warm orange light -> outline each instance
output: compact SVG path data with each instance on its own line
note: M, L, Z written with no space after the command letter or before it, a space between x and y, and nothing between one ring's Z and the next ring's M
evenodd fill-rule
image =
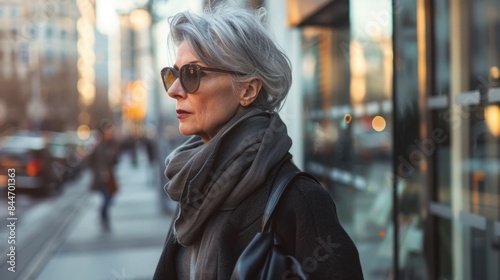
M79 99L79 103L87 107L93 104L95 100L96 91L95 84L95 74L94 65L96 59L94 49L95 39L93 21L94 23L95 17L92 6L88 0L78 0L77 4L80 11L81 17L77 20L76 25L78 33L77 48L78 58L77 63L77 67L79 79L77 83L77 88Z
M471 196L472 204L472 212L476 214L479 214L480 200L480 193L479 186L480 182L484 182L486 178L486 173L482 171L476 171L472 173L472 192Z
M127 96L122 104L123 116L128 119L134 121L138 122L143 121L146 115L147 107L147 87L145 83L141 80L136 80L136 81L128 83L127 88Z
M348 124L352 121L352 115L350 114L345 114L344 117L344 122Z
M90 136L90 128L86 125L80 125L77 130L77 134L80 139L83 140L87 140Z
M385 236L385 231L384 230L380 230L379 232L379 236L380 238L384 238Z
M497 105L493 105L485 107L485 112L484 110L486 124L489 131L496 137L500 137L500 107Z
M26 166L26 174L31 177L36 176L40 170L41 164L39 161L34 160L29 162L28 163Z
M500 69L498 67L494 66L490 68L490 74L493 79L499 79L500 77Z
M357 104L362 103L366 95L367 79L366 81L367 68L367 64L364 51L364 47L359 41L353 40L350 44L350 50L351 48L350 57L351 74L350 89L350 94L351 100L353 104Z
M379 132L383 131L386 127L386 122L384 118L380 116L377 116L373 118L372 122L372 126L374 130Z
M133 81L131 89L132 97L133 101L136 103L144 102L146 100L147 96L147 89L145 83L140 80L138 80L134 82Z

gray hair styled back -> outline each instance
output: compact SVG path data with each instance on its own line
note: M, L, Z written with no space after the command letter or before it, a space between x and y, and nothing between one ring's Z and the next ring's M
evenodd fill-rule
M263 16L263 9L254 11L225 4L220 4L214 7L207 7L201 16L188 11L179 13L171 19L171 27L170 38L177 46L184 42L188 43L200 60L211 67L225 69L246 74L244 75L232 75L237 87L238 82L247 80L251 78L259 78L263 84L258 96L252 104L266 108L269 112L278 109L285 98L291 86L292 78L290 61L270 37L260 21Z

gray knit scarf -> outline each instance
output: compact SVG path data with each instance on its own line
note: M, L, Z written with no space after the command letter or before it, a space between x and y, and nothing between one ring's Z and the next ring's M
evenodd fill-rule
M165 174L169 181L165 186L166 191L172 199L180 203L180 210L174 224L174 231L178 242L185 246L191 245L200 237L206 222L213 213L219 209L226 210L236 208L241 202L262 185L271 169L287 155L292 142L287 133L285 125L277 114L268 112L258 108L251 108L235 115L212 139L205 143L198 137L194 135L167 157Z

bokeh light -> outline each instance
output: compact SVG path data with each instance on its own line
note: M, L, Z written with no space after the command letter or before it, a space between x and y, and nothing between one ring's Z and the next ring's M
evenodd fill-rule
M377 116L373 118L372 122L372 126L374 130L379 132L383 131L386 127L386 122L384 118L380 116Z
M84 140L86 140L90 138L90 128L86 125L80 125L77 130L77 134L79 139Z

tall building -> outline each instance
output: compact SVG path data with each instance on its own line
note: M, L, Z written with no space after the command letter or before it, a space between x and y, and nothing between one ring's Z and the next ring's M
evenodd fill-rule
M78 15L78 9L73 1L39 1L16 0L0 3L0 84L2 88L0 99L0 124L3 128L26 129L40 129L61 130L74 128L77 123L77 116L72 113L78 109L77 80L77 38L76 19Z

